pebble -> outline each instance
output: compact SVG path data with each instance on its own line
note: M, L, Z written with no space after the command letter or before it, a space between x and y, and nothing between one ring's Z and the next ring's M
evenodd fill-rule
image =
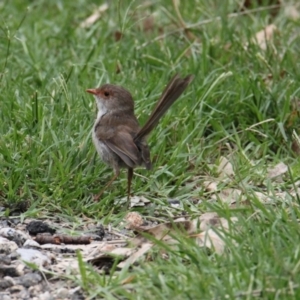
M28 249L29 248L41 248L40 244L35 241L31 239L27 239L23 246L23 247Z
M11 253L17 249L18 249L18 245L15 242L11 241L10 241L6 238L0 236L0 253L3 254L7 255Z
M15 266L15 268L17 271L17 272L19 275L20 276L24 275L25 269L26 268L27 268L25 264L23 263L25 262L20 262L18 261Z
M40 294L40 293L42 290L42 286L40 283L39 285L35 285L30 287L29 288L28 290L31 295L33 295Z
M69 295L69 290L65 288L59 288L56 293L56 295L55 293L56 298L63 299L67 299Z
M15 226L19 224L20 224L21 221L20 218L12 217L14 218L10 218L6 221L8 221L8 225L11 227Z
M46 266L51 263L50 259L45 255L38 250L32 249L31 249L20 248L15 251L21 256L20 259L22 260L36 264L39 267Z
M9 293L3 292L5 293L0 293L0 299L3 300L11 300L11 297Z
M26 233L19 230L16 230L12 228L6 227L8 228L1 228L0 231L0 236L4 237L11 241L13 241L20 247L24 244L27 239L30 239L30 236L26 234Z
M38 299L41 300L52 300L54 299L52 295L47 291L45 292L44 293L40 295Z
M6 255L1 255L0 253L0 264L4 264L8 265L11 264L11 259L10 257Z
M15 278L15 280L17 284L25 287L28 288L31 286L35 285L42 281L42 277L39 273L35 272L36 273L29 273L24 275L17 278Z
M6 280L5 278L2 280L0 280L0 290L4 290L14 285L15 284L10 281L11 280ZM8 277L7 275L6 277Z
M14 299L14 296L17 299L29 299L29 295L27 290L21 285L15 285L7 289L11 294L12 298L10 299Z
M18 272L18 269L14 266L11 265L7 266L4 265L0 266L0 277L9 276L14 277L22 275Z

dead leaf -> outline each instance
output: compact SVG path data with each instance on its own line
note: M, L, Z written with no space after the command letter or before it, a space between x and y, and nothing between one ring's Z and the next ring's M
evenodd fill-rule
M123 247L125 248L116 248L113 250L109 252L104 252L106 253L101 252L97 255L92 258L88 257L83 259L86 262L88 262L101 267L109 264L109 262L112 262L117 259L122 260L126 259L136 252L137 251L133 248L129 248Z
M202 215L199 219L200 223L200 227L201 233L190 235L192 237L196 238L197 243L201 247L206 247L210 249L215 250L217 254L221 254L224 252L225 244L223 240L223 233L220 232L216 233L215 229L220 228L227 231L229 230L229 222L226 218L220 218L217 213L213 212L209 212ZM237 222L238 219L235 217L231 217L230 222L233 223Z
M215 182L209 181L205 181L204 180L203 185L206 191L210 192L214 192L218 190L217 185L217 183Z
M300 18L300 14L295 4L290 4L285 5L285 7L284 12L286 16L290 19L294 21L298 20Z
M206 247L213 250L218 254L222 254L224 252L225 244L220 235L220 233L218 234L213 230L212 229L208 229L208 230L199 234L192 236L192 237L196 238L196 240L199 246L202 247Z
M274 34L277 30L277 29L276 25L272 24L271 24L267 26L262 30L256 33L255 37L252 40L253 43L258 45L262 50L267 50L268 43L272 40Z
M184 235L192 237L196 237L199 245L208 247L216 249L217 253L222 253L224 247L223 242L219 236L212 230L215 228L220 228L224 230L229 230L229 220L224 218L220 218L217 213L213 212L209 212L202 215L197 219L192 220L181 220L180 222L166 223L150 228L144 231L152 235L157 239L163 241L170 245L174 245L179 243L175 236L178 236L178 232L180 232ZM236 222L237 218L234 217L230 218L230 222Z
M148 251L152 248L153 244L154 243L144 243L139 250L135 252L129 257L124 261L120 262L117 266L120 268L124 268L125 266L129 266L133 264L142 256Z
M198 220L197 219L193 220L194 226L191 228L200 228L196 231L205 231L213 227L216 227L225 229L229 229L229 221L224 218L220 218L218 214L215 212L207 212L200 216ZM232 222L236 222L238 218L234 217L231 217L230 220Z
M62 245L46 244L39 246L43 249L48 250L55 253L64 253L62 252L71 253L77 251L75 250L80 250L84 258L85 256L87 260L94 258L92 257L96 257L101 253L105 253L112 252L117 248L121 248L122 249L126 246L128 242L124 240L113 240L115 241L97 242L92 242L91 244L85 245L76 245L72 244L66 245Z
M136 275L131 275L129 276L123 280L121 282L122 286L123 285L130 283L135 279Z
M289 192L290 196L295 197L293 198L298 198L300 195L300 188L296 186L296 182L295 184L296 188L294 190L294 188Z
M94 11L92 15L90 16L80 24L81 29L82 28L86 28L91 26L101 17L102 13L106 11L108 8L109 7L107 3L104 3Z
M272 168L269 168L267 177L271 179L275 178L284 174L288 171L288 166L282 162L281 162Z
M89 249L85 249L84 253L85 253L87 262L88 261L90 261L95 258L98 257L99 253L108 253L113 251L116 247L116 245L110 244L104 243L106 244L100 245L98 246L88 250ZM124 244L123 245L124 247Z
M208 212L203 214L197 219L192 220L194 224L194 228L199 228L198 231L205 231L212 227L220 224L220 219L217 213L215 212Z
M61 275L66 273L69 274L78 274L79 272L78 262L77 258L70 258L65 257L57 259L57 263L51 266L50 267L49 269L53 272L55 272Z
M233 167L232 165L226 157L221 156L220 159L219 165L217 171L220 175L220 177L229 177L234 175Z
M233 204L239 201L244 200L244 198L241 191L237 189L229 188L221 190L219 193L214 194L211 199L220 200L225 203L232 204Z
M255 197L262 203L268 203L272 201L273 200L269 197L270 196L263 193L259 192L258 192L254 192Z
M97 249L91 253L89 253L90 247L92 244L88 245L84 245L84 249L80 249L85 262L87 262L98 265L106 266L108 261L113 261L117 257L122 257L126 258L136 251L133 248L121 247L116 248L115 246L104 243L93 245L97 247ZM49 267L51 270L60 274L67 273L78 274L79 270L78 261L76 257L65 257L60 255L56 257L56 264ZM77 245L69 245L73 248L79 248L73 246L79 246Z
M159 240L165 240L170 233L177 234L178 234L178 231L190 233L190 232L194 232L195 228L194 227L194 223L188 220L183 220L185 221L181 221L175 222L177 221L160 224L156 226L142 230L141 232L144 232L150 234Z
M123 37L123 33L119 31L115 31L114 33L115 41L118 41L122 39Z
M163 223L153 227L141 227L134 229L141 233L146 233L152 235L156 239L164 242L170 245L177 244L178 240L173 237L178 236L179 232L186 236L190 233L192 233L196 231L195 225L196 223L192 221L188 220L184 220L180 219L173 222ZM136 246L144 243L147 238L141 235L131 240Z
M147 16L143 21L143 31L146 32L153 31L155 26L154 17L153 15L149 15L151 16Z
M275 191L277 192L267 193L269 192L264 193L260 192L254 192L254 194L258 200L262 203L266 204L273 203L278 200L285 201L290 198L294 196L293 191L287 192L283 192Z

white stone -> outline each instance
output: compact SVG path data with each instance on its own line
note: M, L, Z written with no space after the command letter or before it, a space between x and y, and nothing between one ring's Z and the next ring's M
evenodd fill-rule
M16 251L21 257L20 259L25 261L33 263L40 267L45 266L51 263L50 259L45 255L41 252L37 250L33 249L27 249L21 248Z
M6 238L0 236L0 253L5 254L7 255L11 253L17 249L18 249L18 245L15 242L11 241L10 241Z

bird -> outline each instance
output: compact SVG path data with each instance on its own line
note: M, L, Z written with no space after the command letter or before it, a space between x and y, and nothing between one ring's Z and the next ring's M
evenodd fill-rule
M98 108L97 117L92 130L92 140L99 155L104 162L113 168L114 175L100 192L93 199L97 202L104 192L116 179L119 176L121 168L127 168L128 172L127 179L127 198L129 202L134 167L143 166L148 170L152 169L152 164L150 156L150 150L147 141L148 136L158 123L161 118L171 106L181 95L194 78L192 74L182 78L176 73L169 82L162 93L151 114L145 124L141 127L134 113L134 102L131 93L121 86L110 84L105 84L98 88L85 90L94 96Z

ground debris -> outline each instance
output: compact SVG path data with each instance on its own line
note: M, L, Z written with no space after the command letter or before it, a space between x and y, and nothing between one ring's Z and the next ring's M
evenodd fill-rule
M36 235L40 233L44 233L46 232L52 234L53 234L57 231L56 230L52 228L46 223L38 220L33 220L35 221L31 221L26 227L26 228L31 235Z
M47 243L54 244L87 244L91 243L92 239L92 237L88 236L77 236L59 235L59 234L51 236L52 235L46 235L38 234L34 240L40 244L49 244Z
M85 261L90 263L99 269L100 260L96 263L98 258L103 257L102 270L109 271L117 256L120 260L125 259L131 254L132 248L126 249L127 241L121 240L109 230L101 224L97 224L90 222L86 225L83 223L79 226L73 236L65 232L74 225L58 219L42 221L26 219L22 222L15 217L2 217L0 221L3 226L0 230L0 299L84 299L81 294L80 288L67 280L63 281L56 279L70 271L77 275L79 271L76 251L81 251ZM106 264L104 257L109 257ZM113 256L108 256L110 251ZM53 277L54 272L57 276Z

